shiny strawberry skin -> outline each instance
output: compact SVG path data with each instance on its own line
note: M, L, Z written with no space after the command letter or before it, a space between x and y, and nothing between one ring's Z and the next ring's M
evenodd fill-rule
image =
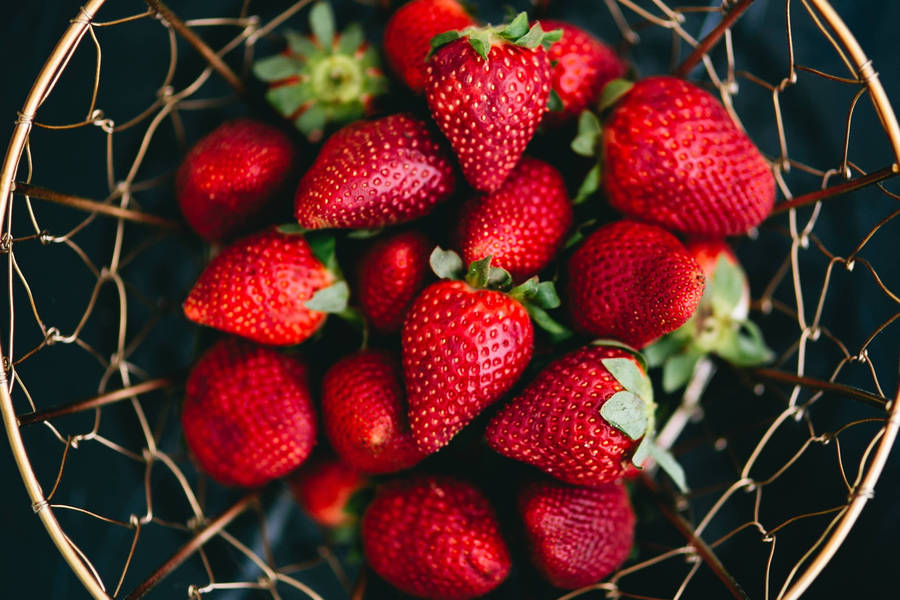
M564 237L572 222L572 209L562 177L554 167L540 160L524 157L500 188L494 192L475 196L464 204L461 212L457 237L465 265L492 255L492 266L503 268L509 271L515 281L522 281L547 266L562 245Z
M399 361L387 350L365 350L343 358L326 372L322 385L322 412L324 429L332 446L345 462L359 470L369 473L387 473L409 468L426 456L417 448L410 429L402 377Z
M563 111L549 111L544 118L544 123L558 125L576 118L584 110L592 106L598 100L603 87L611 80L625 75L626 67L612 49L587 31L566 22L547 20L540 20L542 27L545 31L562 29L562 38L548 49L548 57L554 64L552 72L552 88L559 96L563 104Z
M373 328L385 333L395 332L400 329L407 311L414 298L422 289L430 271L429 256L435 245L424 235L417 231L410 231L379 240L368 249L360 259L357 271L357 298L361 309Z
M577 589L597 582L616 570L628 557L634 538L635 517L624 486L619 482L606 484L595 488L576 487L558 482L536 482L527 486L518 496L518 509L523 522L532 557L532 561L544 578L556 587L567 589Z
M184 314L192 321L269 345L290 345L302 342L314 333L325 321L327 314L307 309L305 303L315 292L332 284L335 278L316 258L302 235L283 234L272 227L234 242L211 260L196 282L184 304Z
M364 553L369 564L378 575L405 593L432 600L466 600L482 596L501 584L510 570L510 556L501 535L495 513L485 497L472 485L448 477L432 476L417 476L386 483L369 506L362 520L362 536Z
M449 141L461 166L464 176L471 186L480 191L497 191L518 162L546 111L551 82L550 60L542 47L531 49L500 42L490 48L487 62L474 50L468 40L463 38L441 47L429 59L427 68L426 97L433 118Z
M299 506L317 523L325 527L339 527L353 522L353 516L345 510L348 501L365 483L365 477L357 470L334 458L310 460L290 478L290 488Z
M384 33L383 46L387 60L392 69L414 93L422 93L425 87L426 73L425 58L431 48L430 41L436 35L453 30L460 30L476 23L457 0L414 0L399 8L387 22Z
M295 153L291 140L279 130L266 124L248 119L238 119L222 124L194 145L181 164L176 177L176 196L183 215L192 229L207 241L217 241L230 237L246 226L248 220L256 216L283 186L291 171Z
M608 423L600 414L600 407L614 394L624 389L600 361L606 358L629 358L637 362L629 352L615 347L587 346L564 355L543 369L531 383L496 415L487 428L486 437L488 444L499 453L510 458L531 464L562 481L576 485L596 486L621 478L638 443Z
M478 414L508 391L520 377L531 358L533 350L533 328L526 310L520 303L497 291L472 289L465 282L444 280L427 287L414 302L406 318L402 332L403 364L411 428L419 449L431 454L448 443L452 437Z
M295 216L301 226L311 229L330 228L375 228L410 221L426 215L435 205L449 197L454 192L455 178L452 164L448 154L423 121L409 115L397 114L370 121L359 121L341 129L327 140L315 162L300 181L295 197Z
M578 330L599 337L611 337L640 349L660 336L676 329L689 319L696 309L704 289L703 272L678 239L666 231L656 226L625 220L604 225L589 236L569 259L567 295L571 319Z
M258 486L288 473L303 463L310 453L316 440L316 420L307 382L307 369L301 362L270 349L233 338L228 338L217 343L202 356L193 367L186 383L181 419L184 435L189 448L203 470L220 483L235 486Z
M673 77L650 77L636 83L615 108L604 128L604 187L611 206L629 216L687 234L720 237L743 234L766 218L773 207L775 192L774 178L766 161L744 132L738 127L720 103L709 93L692 84Z

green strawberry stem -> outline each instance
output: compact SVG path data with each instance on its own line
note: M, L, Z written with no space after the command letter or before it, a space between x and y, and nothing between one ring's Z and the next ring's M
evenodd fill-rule
M529 27L527 13L521 11L511 22L505 25L480 27L476 26L469 27L462 30L445 32L437 35L431 40L431 49L426 60L439 48L455 40L463 38L467 39L474 50L487 62L491 46L508 43L522 47L533 49L542 46L547 48L562 37L562 29L544 32L539 22Z
M657 444L661 447L667 449L672 447L680 434L689 421L698 415L700 400L708 384L715 372L715 365L709 358L702 358L696 366L682 396L681 402L676 410L670 417L657 435Z

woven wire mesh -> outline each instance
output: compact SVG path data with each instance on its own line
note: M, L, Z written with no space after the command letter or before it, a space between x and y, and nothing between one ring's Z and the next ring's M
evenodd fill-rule
M2 250L8 261L9 323L2 356L6 382L31 464L44 492L34 511L52 511L67 534L66 541L108 598L173 593L158 583L175 568L182 572L177 589L195 599L226 590L255 590L269 597L323 597L315 589L343 589L355 599L366 597L365 569L354 586L328 543L302 549L270 544L273 493L253 492L228 505L210 491L183 448L174 416L182 374L146 372L139 357L170 352L177 366L191 359L190 334L172 341L166 331L186 327L177 316L187 281L159 266L173 259L195 274L206 251L181 227L167 194L179 153L193 138L191 121L211 123L241 105L256 44L310 3L303 0L263 19L249 0L235 13L182 19L156 0L147 0L148 9L128 15L111 14L122 7L105 6L93 17L83 9L72 21L84 29L41 103L61 100L78 107L80 116L71 123L43 123L40 114L19 114L19 123L32 124L3 223ZM784 22L756 24L784 40L784 54L761 67L751 59L753 38L736 24L753 10L750 0L692 7L653 1L606 0L610 19L620 29L620 47L640 68L681 72L716 91L735 118L756 114L748 131L772 163L781 196L774 215L738 249L747 260L757 315L779 357L769 368L736 371L702 362L667 428L676 453L685 461L694 491L682 497L645 476L640 491L669 523L672 534L660 541L641 540L638 557L605 582L560 597L688 598L699 573L719 577L721 596L783 597L809 566L859 498L871 497L873 480L867 477L879 442L897 428L888 418L892 403L900 297L891 289L894 257L882 251L900 199L883 182L898 172L888 138L866 99L868 75L856 67L813 2L785 2ZM103 56L113 44L127 44L128 27L158 27L160 48L169 58L140 109L132 113L112 112L122 80L107 89ZM814 165L791 153L792 140L810 136L801 113L818 93L845 94L846 111L830 117L830 162ZM36 161L39 145L69 144L106 179L106 198L87 198L55 183L53 165ZM870 327L848 331L839 307L863 285L873 288ZM841 197L867 202L872 219L855 235L834 235ZM785 502L779 487L786 480L800 481L810 461L833 463L830 479ZM85 492L76 487L79 469L109 469L109 485ZM74 59L95 64L90 81L67 81L65 65ZM863 145L883 145L883 164L856 164L853 151ZM729 386L747 390L758 402L722 409ZM79 381L54 380L53 364L78 364ZM85 307L74 323L56 320L58 302ZM117 568L100 571L86 548L121 559ZM753 581L736 577L731 559L752 557ZM79 271L85 286L60 288L58 270ZM833 74L815 66L826 51L847 69ZM89 519L106 533L88 533L75 519ZM817 233L825 227L838 242L826 245ZM142 511L117 510L135 497ZM124 146L131 157L124 165L113 160ZM150 539L155 552L142 555L142 541ZM746 413L742 419L721 415L736 410ZM195 70L184 74L188 55Z

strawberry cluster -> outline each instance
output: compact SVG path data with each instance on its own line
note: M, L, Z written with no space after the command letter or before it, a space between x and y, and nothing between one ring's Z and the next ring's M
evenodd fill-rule
M765 159L718 101L693 83L665 76L625 82L626 65L607 45L574 25L556 21L530 22L525 12L503 26L482 26L455 0L412 0L393 13L384 30L383 53L411 109L396 114L377 108L372 97L384 90L376 55L357 27L336 35L332 11L320 3L311 10L311 37L287 33L288 50L258 62L255 73L271 85L266 97L312 141L328 134L313 160L298 160L292 138L276 127L246 118L225 123L194 145L178 172L176 196L188 224L217 250L185 299L184 314L192 322L227 333L199 358L189 378L182 416L185 439L201 469L224 485L257 486L288 474L298 502L322 525L358 531L368 563L379 576L405 593L433 599L468 599L488 593L507 579L513 559L490 498L472 479L472 456L529 464L512 495L536 570L554 586L572 589L595 583L617 569L629 555L636 521L622 479L652 460L684 489L684 472L654 438L657 417L649 366L663 365L663 387L670 391L686 384L698 360L711 353L742 366L769 358L758 331L747 319L748 290L745 277L723 236L744 234L766 217L774 202L774 180ZM563 171L580 160L563 148L557 166L524 153L529 146L545 151L542 130L564 131L579 121L573 151L597 159L573 201ZM350 497L377 485L361 520L347 513ZM294 189L292 222L278 226L279 200L286 189ZM433 465L455 451L461 457L451 475ZM598 224L603 199L624 218ZM300 469L322 437L330 447Z

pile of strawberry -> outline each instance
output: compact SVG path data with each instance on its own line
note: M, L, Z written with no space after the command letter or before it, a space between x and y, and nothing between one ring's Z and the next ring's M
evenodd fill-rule
M567 22L530 22L524 12L504 26L480 26L456 0L413 0L393 13L384 31L383 56L419 113L390 114L378 101L389 82L358 26L337 34L331 9L321 2L310 11L312 35L288 32L286 51L256 63L256 75L270 85L266 98L313 141L325 138L312 165L300 174L294 141L277 127L247 119L224 123L192 147L177 175L177 197L185 219L216 251L183 303L188 320L227 333L200 357L188 378L181 421L188 446L202 469L225 486L259 486L288 474L300 504L325 527L357 527L367 563L382 578L407 594L434 599L474 599L501 585L511 570L511 553L489 497L466 477L488 453L530 465L514 496L518 512L513 539L526 538L534 567L551 585L572 589L595 583L617 569L629 555L636 523L622 479L656 463L683 489L684 474L665 449L655 444L656 412L648 366L662 365L662 387L669 392L687 384L698 361L711 353L740 366L765 361L769 353L747 315L749 295L745 275L723 238L744 234L765 219L774 204L774 182L768 163L715 97L693 84L665 75L625 82L626 65L599 39ZM584 162L587 176L573 200L559 169L524 152L543 143L541 132L575 126L579 125L571 150L595 158L593 168L566 148L552 153L563 163ZM271 226L280 192L297 182L291 224ZM351 495L368 486L376 491L357 522L346 510ZM450 454L463 445L454 473L432 468L435 454ZM324 372L312 367L322 347L343 350ZM604 199L622 218L600 224ZM352 326L325 326L338 318ZM318 441L317 458L304 465Z

